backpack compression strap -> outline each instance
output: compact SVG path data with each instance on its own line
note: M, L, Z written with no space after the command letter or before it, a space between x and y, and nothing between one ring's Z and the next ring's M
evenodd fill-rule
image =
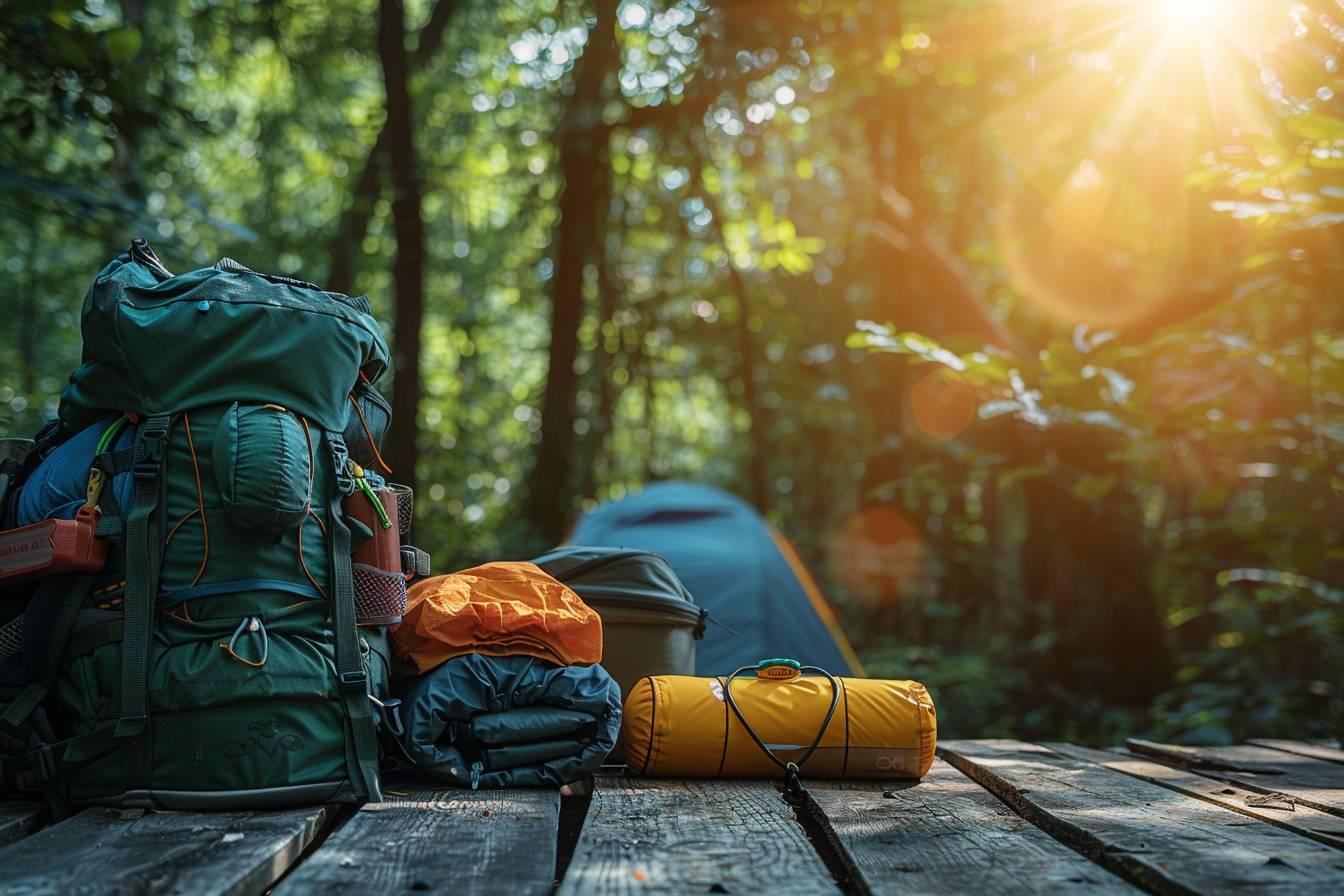
M159 503L162 464L171 418L165 415L156 415L146 421L137 434L132 472L133 480L132 505L126 520L126 575L122 661L121 713L115 733L117 737L134 737L142 732L148 720L146 680L154 601L157 595L162 546L158 539L151 538L152 519Z
M346 747L348 772L358 798L378 801L382 800L378 769L379 756L367 673L360 648L355 612L350 530L345 522L341 499L355 490L355 484L348 467L349 457L341 433L325 432L330 447L337 487L331 499L329 518L331 557L330 598L335 634L335 654L340 690L350 726Z
M155 415L144 422L137 432L132 468L134 498L126 520L126 583L124 592L120 716L113 734L115 738L137 738L128 760L129 782L131 789L142 789L149 759L147 685L150 644L163 548L161 533L162 514L157 513L164 486L162 467L172 418L168 415Z

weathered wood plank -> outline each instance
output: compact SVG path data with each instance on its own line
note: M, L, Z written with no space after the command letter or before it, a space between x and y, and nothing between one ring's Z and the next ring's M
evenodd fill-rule
M1252 739L1247 742L1253 745L1301 755L1329 762L1344 763L1344 751L1332 746L1306 742L1278 739Z
M45 814L45 806L39 803L23 802L0 803L0 846L12 843L29 835L39 828Z
M328 810L321 808L275 812L147 813L93 807L0 850L0 887L7 896L86 894L255 894L263 892L294 862L327 820Z
M1121 753L1092 750L1067 744L1045 743L1047 747L1063 755L1094 762L1107 768L1215 803L1236 812L1274 824L1336 848L1344 848L1344 819L1310 807L1274 798L1242 786L1209 778L1184 769Z
M1045 747L1013 741L951 741L939 745L941 755L1031 821L1066 844L1141 887L1160 894L1220 894L1228 892L1307 894L1344 891L1344 857L1336 850L1284 830L1166 788L1120 774L1093 763L1063 756Z
M575 852L558 893L562 896L638 893L745 893L834 894L839 889L774 784L764 781L661 780L600 776Z
M1344 766L1305 756L1257 746L1193 747L1170 745L1132 739L1125 744L1131 752L1186 766L1205 776L1241 785L1268 795L1282 794L1302 804L1344 817Z
M509 789L472 792L457 789L415 792L361 808L275 888L274 894L383 894L415 892L451 893L457 896L486 894L547 894L554 880L560 797L558 791Z
M1138 892L1128 883L1067 848L1007 808L1000 800L940 759L921 782L810 782L808 787L817 811L816 822L840 853L851 878L862 882L873 894L943 894L990 893L999 895L1073 893L1085 888L1089 894L1130 894Z

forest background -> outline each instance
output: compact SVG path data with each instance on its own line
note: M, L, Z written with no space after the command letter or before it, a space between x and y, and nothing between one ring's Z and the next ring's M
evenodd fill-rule
M1337 0L984 0L333 0L11 0L0 7L0 271L7 296L0 322L0 431L27 436L49 416L79 355L79 302L101 264L143 234L175 271L212 264L221 256L371 297L395 350L388 463L418 490L416 530L443 570L535 554L585 509L662 477L704 480L741 494L796 541L838 605L870 674L923 678L939 699L944 731L963 736L1065 737L1103 744L1126 733L1214 743L1255 735L1340 737L1344 720L1344 6Z

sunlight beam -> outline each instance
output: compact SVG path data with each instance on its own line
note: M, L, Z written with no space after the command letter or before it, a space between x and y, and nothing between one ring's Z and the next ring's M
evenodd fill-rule
M1221 0L1152 0L1156 12L1172 24L1190 27L1197 27L1208 23L1210 19L1216 18L1224 4Z

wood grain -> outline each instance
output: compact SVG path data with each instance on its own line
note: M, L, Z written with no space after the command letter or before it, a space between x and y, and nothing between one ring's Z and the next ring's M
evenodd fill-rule
M743 893L834 894L840 891L774 784L766 781L710 781L605 777L598 778L583 830L559 892L560 896L639 893Z
M0 846L12 843L29 835L39 828L46 814L44 805L38 803L22 802L0 803Z
M1250 739L1249 744L1296 754L1326 761L1344 763L1344 751L1335 747L1299 741L1276 739Z
M939 745L941 755L1028 819L1074 849L1139 886L1158 894L1221 894L1229 892L1284 894L1313 894L1344 891L1344 857L1335 849L1207 802L1108 769L1094 763L1060 755L1046 747L1013 741L951 741Z
M818 815L817 822L841 854L850 876L875 894L948 894L984 893L997 895L1074 893L1084 889L1090 894L1131 894L1139 892L1125 881L1081 856L1020 817L982 787L939 759L921 782L813 782L808 785Z
M1308 806L1270 798L1258 791L1204 776L1188 770L1121 753L1094 750L1061 743L1044 743L1047 747L1062 755L1094 762L1107 768L1211 802L1245 815L1274 824L1336 848L1344 848L1344 819Z
M554 881L560 795L557 790L474 790L419 791L361 808L273 891L278 895L316 894L451 893L457 896L484 894L548 894Z
M1344 817L1344 765L1264 747L1245 745L1225 747L1188 747L1131 739L1125 743L1131 752L1186 766L1207 777L1242 785L1267 795L1283 794L1304 805Z
M295 861L325 823L328 810L321 808L276 812L147 813L93 807L0 850L0 887L7 896L63 896L67 894L187 894L201 896L262 893Z

